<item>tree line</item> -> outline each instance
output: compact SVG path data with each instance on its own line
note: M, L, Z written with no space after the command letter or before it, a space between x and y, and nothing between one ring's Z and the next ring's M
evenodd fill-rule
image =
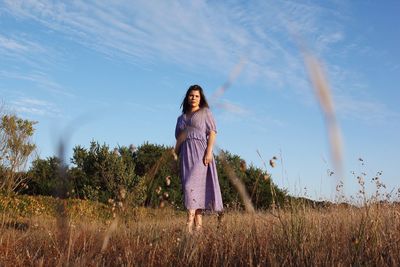
M35 150L35 145L31 140L36 122L22 119L14 115L3 115L0 127L0 191L4 194L10 194L14 193L86 199L106 203L123 201L129 205L155 207L170 206L179 209L183 209L183 203L181 185L179 175L179 165L171 153L172 147L145 142L136 148L132 145L113 148L93 140L88 148L78 145L73 148L73 154L69 162L64 163L56 156L44 158L35 158L29 168L25 168L29 158ZM227 151L222 151L223 157L215 155L216 162L224 205L229 209L244 208L239 195L230 182L226 168L226 164L244 184L256 209L265 209L270 207L272 203L281 205L287 197L287 192L277 187L273 182L270 175L266 171L251 165L247 166L243 159Z

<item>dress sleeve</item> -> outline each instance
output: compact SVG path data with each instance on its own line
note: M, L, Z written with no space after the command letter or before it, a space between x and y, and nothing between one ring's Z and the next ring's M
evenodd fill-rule
M206 133L208 136L210 132L213 131L216 133L217 133L216 124L213 116L210 110L207 107L205 114L206 129Z
M178 137L181 132L185 127L182 117L183 116L179 116L177 120L175 131L175 138L178 139Z

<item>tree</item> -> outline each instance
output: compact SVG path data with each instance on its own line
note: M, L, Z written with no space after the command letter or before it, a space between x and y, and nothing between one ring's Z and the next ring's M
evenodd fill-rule
M76 196L83 198L105 202L109 199L118 199L121 190L129 190L137 183L138 179L134 172L134 162L129 148L124 147L118 148L113 151L105 144L101 145L98 142L92 141L89 150L79 146L75 146L72 162L76 166L71 169L70 174L73 180L73 184Z
M25 168L29 158L36 147L31 141L31 138L34 132L34 126L37 122L22 119L14 115L4 115L1 117L0 130L0 165L1 169L0 184L0 190L9 194L26 181L27 176L20 172Z
M269 174L261 169L254 166L247 167L244 160L238 156L232 154L227 151L223 151L228 165L234 170L235 174L242 182L245 186L255 208L258 209L264 209L269 208L272 204L283 205L284 200L287 196L287 192L278 188L273 182ZM224 205L230 208L242 208L243 205L238 193L232 185L224 168L220 157L217 155L216 160L217 170L219 178Z
M33 161L28 173L30 180L28 183L29 187L21 192L36 195L56 195L57 191L61 186L62 180L60 176L60 167L61 162L59 158L53 156L46 159L42 159L38 158Z
M167 204L179 208L183 208L181 186L179 177L178 162L175 161L172 152L171 154L172 147L167 147L162 145L150 144L146 142L137 149L135 173L140 176L146 186L145 205L155 207Z
M140 176L142 177L146 175L150 170L159 160L165 152L167 149L163 146L162 145L150 144L146 142L138 148L137 152L135 173Z

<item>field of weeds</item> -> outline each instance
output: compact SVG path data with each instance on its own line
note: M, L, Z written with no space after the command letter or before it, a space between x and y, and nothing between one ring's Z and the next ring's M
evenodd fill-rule
M141 209L131 216L126 216L122 211L115 217L96 219L92 216L69 216L65 214L19 216L3 210L1 215L0 236L0 266L165 266L351 266L400 266L400 206L393 204L377 204L360 207L346 206L333 206L321 209L313 209L297 203L284 210L277 209L266 212L251 214L239 212L227 212L221 218L214 215L206 215L204 219L204 229L189 235L185 230L186 213L167 209Z

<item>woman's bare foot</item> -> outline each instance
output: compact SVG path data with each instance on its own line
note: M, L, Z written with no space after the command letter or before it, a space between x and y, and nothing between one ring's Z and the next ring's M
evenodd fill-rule
M202 210L199 209L195 211L195 229L196 231L200 231L202 228Z
M195 219L195 210L188 210L188 214L186 226L187 228L187 232L190 234L192 234L193 230L193 227Z

